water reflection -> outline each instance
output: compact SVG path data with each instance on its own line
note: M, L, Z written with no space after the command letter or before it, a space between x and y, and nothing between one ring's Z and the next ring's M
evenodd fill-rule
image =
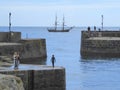
M103 54L105 55L81 55L81 59L92 59L90 60L94 59L92 60L96 59L100 60L99 59L103 60L107 60L110 59L108 60L119 59L120 57L120 56L114 56L116 55L112 56L114 55L109 55Z
M120 90L120 84L119 86L120 81L119 77L120 73L120 58L89 58L85 59L81 58L80 63L81 72L80 72L82 77L81 78L81 87L82 89L80 90L102 90L100 89L105 90L118 90L118 87Z

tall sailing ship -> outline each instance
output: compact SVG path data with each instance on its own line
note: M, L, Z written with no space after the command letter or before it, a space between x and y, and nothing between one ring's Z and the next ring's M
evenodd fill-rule
M55 23L55 27L53 28L48 28L48 31L51 32L68 32L74 27L66 28L65 27L65 20L63 15L63 18L62 29L58 29L57 25L58 25L57 19L57 15L56 14Z

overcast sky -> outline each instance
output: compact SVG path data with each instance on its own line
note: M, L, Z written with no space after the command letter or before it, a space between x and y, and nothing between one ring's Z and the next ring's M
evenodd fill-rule
M12 26L52 26L54 23L56 13L57 15L59 24L61 24L63 16L64 14L65 18L65 23L69 26L101 26L101 15L105 16L104 17L104 26L120 26L120 0L1 0L0 3L0 26L8 26L8 15L10 11L12 14Z

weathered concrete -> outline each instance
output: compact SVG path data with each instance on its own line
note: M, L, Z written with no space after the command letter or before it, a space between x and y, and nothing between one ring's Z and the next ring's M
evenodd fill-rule
M29 58L36 58L43 57L41 58L45 57L43 58L47 57L47 56L46 52L47 54L46 47L46 40L44 39L23 39L20 41L24 44L23 47L24 45L21 55L24 59Z
M21 78L22 79L25 90L66 90L66 86L65 73L65 68L61 67L57 67L53 68L52 66L38 65L20 65L20 66L18 70L14 70L13 67L7 68L9 67L0 67L0 73L10 75L14 75Z
M120 31L82 31L81 44L81 55L83 58L86 57L94 57L92 56L97 57L120 57Z
M0 56L11 56L12 57L15 51L17 51L21 52L21 51L23 48L23 44L21 43L13 43L7 42L9 43L4 42L0 42Z
M19 42L21 39L21 32L0 32L0 42Z

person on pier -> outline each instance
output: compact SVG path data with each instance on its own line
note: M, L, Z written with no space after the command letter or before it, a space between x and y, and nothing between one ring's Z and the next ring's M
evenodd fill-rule
M51 60L53 68L54 68L54 64L56 61L55 57L56 56L52 55Z
M14 52L13 58L14 60L14 69L18 69L20 61L19 62L20 58L19 53L18 52Z

